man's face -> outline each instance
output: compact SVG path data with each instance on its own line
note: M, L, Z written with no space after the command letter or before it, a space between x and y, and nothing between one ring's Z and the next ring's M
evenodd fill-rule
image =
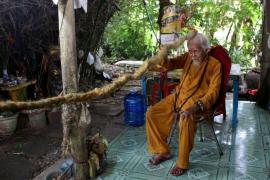
M195 40L191 40L188 45L188 51L190 55L191 56L193 61L202 61L204 56L205 56L205 52L201 46L200 47L200 43Z

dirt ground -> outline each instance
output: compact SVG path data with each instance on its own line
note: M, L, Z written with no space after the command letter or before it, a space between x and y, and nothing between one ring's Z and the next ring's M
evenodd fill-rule
M62 139L61 115L60 111L56 111L49 114L50 123L47 128L38 130L28 129L24 129L17 132L11 137L2 137L0 141L0 179L6 180L10 179L15 180L30 179L46 167L54 162L61 157L60 147Z
M59 107L58 109L48 113L48 124L46 128L37 130L29 129L23 129L16 132L10 137L0 137L0 180L18 180L31 179L41 173L46 168L58 160L61 156L62 129L61 118L61 111ZM109 97L98 101L91 102L89 107L92 119L90 130L91 134L93 134L99 131L110 141L120 133L125 127L123 113L123 98L135 84L139 86L139 81L133 81Z

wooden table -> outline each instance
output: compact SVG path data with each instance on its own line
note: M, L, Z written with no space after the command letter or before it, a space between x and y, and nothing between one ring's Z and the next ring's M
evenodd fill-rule
M8 92L9 96L10 96L11 100L15 101L19 101L26 100L27 96L26 98L26 93L25 91L27 87L31 85L36 84L36 80L32 80L30 81L29 81L22 83L12 86L8 87L7 86L3 87L0 87L0 91L4 91ZM21 92L21 96L20 94Z

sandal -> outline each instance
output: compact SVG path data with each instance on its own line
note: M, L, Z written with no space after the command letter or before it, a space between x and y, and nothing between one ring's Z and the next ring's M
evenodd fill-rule
M170 172L171 175L174 176L180 176L184 174L186 170L187 169L184 169L180 168L176 166L174 167L173 168Z
M167 154L158 154L152 157L149 161L150 164L153 165L157 165L163 162L172 158L172 155L169 153L165 153Z

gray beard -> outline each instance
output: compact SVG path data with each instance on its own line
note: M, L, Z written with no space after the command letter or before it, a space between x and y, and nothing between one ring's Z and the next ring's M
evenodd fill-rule
M201 64L201 62L199 61L193 60L193 64L196 66L200 66Z

